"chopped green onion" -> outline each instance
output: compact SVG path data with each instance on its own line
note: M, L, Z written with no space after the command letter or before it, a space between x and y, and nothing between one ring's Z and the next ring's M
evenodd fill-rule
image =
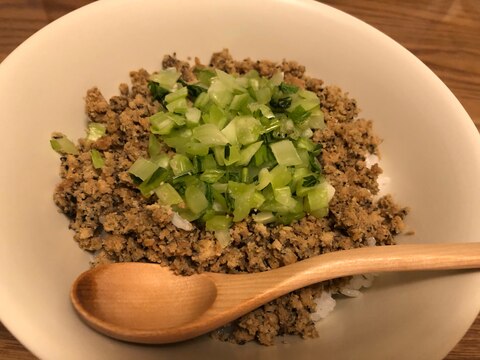
M170 133L174 127L175 123L172 117L165 113L160 112L151 116L149 119L151 125L150 130L153 134L166 135Z
M193 171L193 165L189 158L187 156L180 154L175 154L170 161L170 166L175 176L179 176L187 173Z
M272 187L274 188L278 188L283 187L287 185L291 182L292 178L292 175L288 168L284 165L277 165L276 167L271 170L270 174Z
M202 191L195 185L191 185L186 187L185 194L185 200L188 207L193 213L197 214L203 212L207 208L209 204L207 199Z
M161 153L150 158L149 160L156 164L160 167L165 168L169 168L170 157L166 154L165 153Z
M159 202L163 205L172 205L179 204L183 202L183 199L173 187L173 186L168 183L163 183L155 190L155 194L156 194L159 200Z
M106 131L106 126L103 124L94 122L90 122L88 125L88 130L87 139L93 141L95 141L105 135Z
M228 143L228 140L222 132L218 128L218 127L212 124L205 124L194 128L193 131L193 138L197 139L199 142L210 146L225 145Z
M231 227L232 219L227 215L214 215L214 216L207 220L206 223L206 230L213 231L223 230L227 230Z
M260 76L255 69L242 76L228 74L218 69L202 68L193 69L198 81L187 83L180 78L180 73L173 68L160 71L152 76L148 85L153 98L161 102L163 110L150 117L150 134L148 146L149 159L138 158L130 170L142 194L147 197L155 193L160 204L172 207L179 217L187 221L199 221L196 226L203 226L214 234L218 242L225 247L232 241L229 231L232 221L240 221L250 216L258 223L279 223L286 224L301 218L307 212L315 216L325 216L328 212L328 204L334 192L321 173L322 169L318 158L321 151L320 145L311 140L314 130L325 127L324 115L320 108L320 101L315 93L284 82L283 73L277 72L270 79ZM167 154L163 150L168 146L175 154Z
M75 155L79 154L79 152L74 143L65 136L61 136L63 137L55 137L50 140L50 142L52 149L61 154L70 154Z
M175 85L181 74L174 68L167 68L169 69L162 70L155 74L151 75L150 80L154 82L159 84L162 87L168 90L172 89Z
M278 163L278 164L288 166L300 165L302 162L293 144L290 140L285 140L270 144L270 147Z
M297 86L283 82L282 82L279 87L279 88L283 93L288 94L292 94L297 93L299 89Z
M258 141L245 147L244 149L240 151L240 157L238 163L240 165L248 165L248 164L256 153L259 150L263 143L262 141Z
M191 107L187 109L185 115L187 121L187 125L192 126L196 126L199 124L201 116L201 110L198 109L194 107Z
M206 93L201 93L197 98L195 101L194 106L199 109L201 110L205 109L208 104L210 99L208 94Z
M155 189L157 189L163 182L167 181L170 177L170 172L163 168L159 167L149 178L141 183L138 187L143 196L147 197L151 196Z
M186 113L187 109L187 100L184 98L179 98L166 105L167 110L169 110L171 112L179 114L183 114Z
M215 237L222 248L224 248L228 246L230 244L232 240L229 230L216 230L214 233Z
M271 212L260 212L256 214L253 214L252 216L253 220L258 223L262 223L265 224L273 222L276 220L276 216Z
M145 181L146 180L152 176L155 171L159 168L159 165L149 160L142 158L138 158L129 169L129 173L140 179Z
M213 184L215 183L223 177L225 173L225 171L216 169L206 169L200 176L200 180L204 181L204 182Z
M155 135L151 133L149 136L148 151L150 157L154 157L160 154L162 149L162 147L161 143Z
M104 165L104 160L101 154L98 150L94 149L93 148L90 152L91 154L91 158L93 166L96 169L101 169Z
M239 116L234 118L231 122L235 124L236 130L236 136L239 143L243 145L247 145L257 141L260 136L264 130L262 125L260 121L255 118L251 116Z
M165 101L169 104L170 104L175 101L180 99L184 99L186 98L188 94L188 90L187 87L183 87L165 96Z

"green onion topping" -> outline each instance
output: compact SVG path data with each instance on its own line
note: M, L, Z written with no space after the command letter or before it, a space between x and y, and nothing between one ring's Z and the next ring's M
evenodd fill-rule
M232 224L250 216L258 223L279 223L288 224L308 214L319 217L325 216L328 212L328 204L335 190L325 180L318 157L321 151L321 146L311 140L314 130L323 128L325 124L318 97L315 93L284 82L283 73L276 73L270 78L261 77L254 69L243 76L231 75L217 69L204 68L193 70L198 80L194 83L187 83L180 78L180 73L171 68L157 72L150 77L149 88L152 96L163 104L162 110L150 117L150 135L148 147L148 159L138 158L129 170L143 195L148 196L155 194L160 204L169 206L184 220L193 221L213 232L221 244L226 245L231 240L228 230ZM167 147L175 152L166 153Z

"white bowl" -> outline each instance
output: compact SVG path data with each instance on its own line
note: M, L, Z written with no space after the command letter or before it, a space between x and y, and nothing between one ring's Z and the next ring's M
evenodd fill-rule
M413 208L406 222L417 234L404 241L417 242L445 242L478 241L480 211L480 137L464 109L443 83L415 57L388 37L357 19L314 1L235 0L231 1L188 0L114 0L94 3L76 11L45 27L13 52L0 66L1 171L0 182L0 321L39 358L58 359L172 359L193 357L202 358L288 358L304 359L320 356L327 359L440 359L459 341L480 309L480 272L413 273L384 275L361 298L341 301L334 313L319 325L320 338L312 340L289 339L270 348L252 344L240 346L214 341L207 337L171 346L138 346L109 339L91 330L78 319L69 302L68 294L71 283L79 273L88 268L88 255L79 249L73 240L66 218L58 212L52 200L53 189L58 180L58 156L50 149L49 140L52 131L62 131L74 139L84 136L83 98L87 89L97 84L107 97L115 94L117 85L128 80L128 71L139 68L159 69L163 55L176 51L179 57L198 56L206 62L211 53L226 47L238 58L292 59L306 65L309 74L341 87L357 99L365 117L374 119L375 130L383 139L383 167L392 180L389 189L400 203Z

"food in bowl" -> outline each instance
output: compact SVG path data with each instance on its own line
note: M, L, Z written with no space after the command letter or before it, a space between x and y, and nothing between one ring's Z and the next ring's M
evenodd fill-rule
M143 69L131 72L131 87L124 83L119 86L120 94L107 101L96 87L87 91L86 110L89 120L87 137L74 144L61 134L54 134L51 146L61 154L61 180L54 194L55 203L68 218L76 240L81 248L94 253L93 265L110 262L139 261L159 263L185 275L205 271L233 273L266 271L327 252L366 246L393 244L395 236L403 230L407 208L397 206L390 195L378 197L378 178L382 171L375 159L379 154L380 139L372 132L372 121L359 118L357 104L337 87L324 85L322 81L305 75L305 68L293 61L235 61L226 49L213 55L208 66L203 66L197 58L193 66L172 56L165 56L162 71L152 74ZM241 344L254 340L270 346L278 335L297 334L305 338L318 336L314 321L327 315L334 305L332 294L357 295L357 289L370 283L370 277L356 277L352 279L339 279L307 287L281 297L240 318L230 325L211 334L216 338Z

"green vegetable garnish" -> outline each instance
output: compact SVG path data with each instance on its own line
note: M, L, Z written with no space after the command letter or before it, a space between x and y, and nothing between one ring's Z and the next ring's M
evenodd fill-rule
M76 155L79 153L78 150L73 142L66 137L67 136L61 135L63 136L57 136L51 139L50 142L52 149L61 154L69 154Z
M94 122L90 122L88 125L88 130L87 139L93 141L95 141L105 135L106 131L106 126L103 124Z
M90 153L91 153L91 155L92 163L95 169L101 169L104 165L104 160L101 153L97 150L96 149L92 149Z
M258 223L280 223L287 224L308 214L321 217L328 213L328 204L333 194L333 189L321 174L321 167L318 157L322 148L312 141L313 130L325 127L324 120L317 94L283 82L283 73L276 73L269 79L262 77L254 70L242 76L234 76L219 70L205 68L194 70L199 82L187 84L174 69L162 70L151 77L149 87L153 97L161 102L165 109L150 117L149 159L139 158L129 170L143 195L148 196L155 194L160 204L169 206L186 220L196 222L214 233L223 246L229 242L229 226L250 216ZM174 156L163 153L162 141L175 152Z

